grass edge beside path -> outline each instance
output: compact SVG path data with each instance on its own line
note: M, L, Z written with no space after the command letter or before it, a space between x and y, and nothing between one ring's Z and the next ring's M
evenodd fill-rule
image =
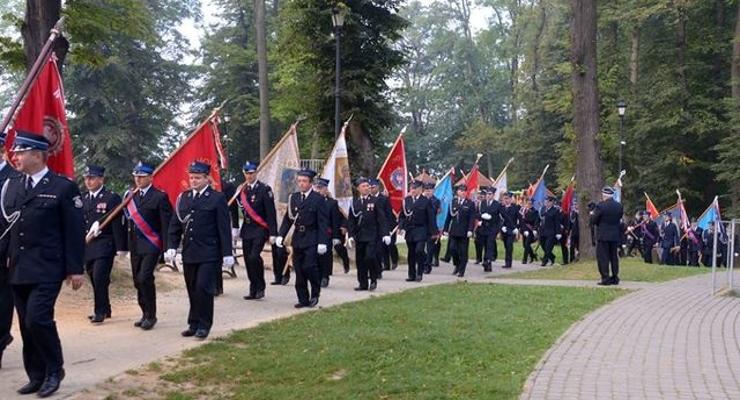
M663 282L710 272L710 269L702 267L672 266L645 263L641 260L634 258L621 258L620 263L620 280L624 281L645 282ZM497 276L491 278L522 279L565 280L591 280L596 281L600 279L595 259L564 265L559 265L544 267L538 270L516 272L503 276Z
M527 378L542 356L569 327L590 312L627 292L589 288L515 286L488 284L456 283L419 288L328 308L262 324L254 328L238 331L226 337L185 352L183 356L126 375L116 383L108 383L107 398L157 398L180 399L200 398L273 399L296 398L332 399L344 398L361 399L518 398Z

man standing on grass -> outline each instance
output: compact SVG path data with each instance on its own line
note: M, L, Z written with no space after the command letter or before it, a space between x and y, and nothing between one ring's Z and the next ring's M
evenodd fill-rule
M216 293L216 281L224 266L228 268L234 264L231 230L231 222L226 198L223 193L213 190L209 184L210 165L195 160L189 167L189 189L181 193L178 197L174 214L168 230L168 249L165 253L165 259L169 262L174 262L177 247L182 243L182 254L183 272L189 299L188 328L180 334L184 337L194 337L204 340L209 334L213 322L214 304L214 297Z
M619 285L619 262L618 251L621 241L622 232L620 228L620 224L623 214L623 209L622 204L614 200L614 189L607 186L602 189L602 200L591 212L591 221L597 228L597 244L596 253L599 272L601 276L601 280L597 285Z
M679 232L677 226L673 223L671 214L667 212L664 213L665 220L660 233L661 262L663 265L675 265L674 261L673 248L679 246Z
M429 239L436 239L437 233L435 216L431 201L422 195L423 186L423 182L416 180L411 183L411 193L403 200L399 220L399 234L404 235L408 249L408 278L405 280L409 282L413 281L421 282L423 276L426 257L425 247Z
M553 250L556 242L562 239L561 222L562 214L559 208L553 205L557 199L553 196L548 196L545 201L545 205L540 212L541 221L540 226L540 241L544 251L544 254L541 266L546 266L550 262L553 266L555 262L555 257Z
M279 230L279 235L276 239L276 245L281 248L285 246L283 242L292 227L292 263L296 276L295 288L298 300L294 306L297 308L314 307L318 304L320 292L320 275L318 257L328 252L331 242L329 232L329 223L330 219L324 198L312 189L312 181L317 173L310 169L304 168L296 173L296 184L298 191L293 193L289 196L287 209Z
M449 213L446 218L445 231L448 234L450 243L452 256L455 268L452 274L462 278L464 276L468 260L469 245L469 241L473 234L476 222L476 212L474 203L467 198L467 187L463 184L459 184L456 189L456 196L450 205Z
M479 207L480 224L477 229L477 235L483 242L483 260L484 271L489 272L492 270L492 263L496 261L497 257L497 244L496 240L501 226L501 204L495 198L496 187L485 188L481 186L480 190L486 195Z
M242 240L243 255L249 282L249 293L242 298L246 300L261 300L265 295L266 284L264 276L264 264L261 253L267 241L273 244L277 235L277 227L274 197L271 187L256 179L258 164L248 161L243 166L243 174L245 178L245 182L237 198L237 202L242 210L244 218L239 234Z
M520 213L519 206L513 203L512 198L513 196L511 192L507 192L503 194L503 199L504 203L500 213L502 222L501 227L502 238L505 250L505 263L503 268L512 268L513 244L519 232L518 228L520 224Z
M377 256L381 243L387 246L391 243L391 239L388 228L385 211L378 205L376 197L370 194L370 186L367 178L358 178L356 183L359 196L354 197L350 209L348 224L349 243L350 247L356 247L357 278L359 286L354 289L358 291L375 290L377 286L377 281L380 271L379 261ZM368 277L370 281L368 286Z
M38 397L47 397L56 392L65 376L62 348L54 317L54 307L64 280L76 291L84 282L83 268L85 244L83 204L77 185L67 178L50 171L47 165L49 153L49 142L43 135L18 131L13 148L13 161L22 175L9 179L4 184L0 201L4 217L0 224L0 232L8 232L8 260L9 274L23 342L23 363L29 382L17 391L21 395L36 393Z

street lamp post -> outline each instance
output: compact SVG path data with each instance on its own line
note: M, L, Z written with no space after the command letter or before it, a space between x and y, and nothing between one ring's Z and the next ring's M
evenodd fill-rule
M335 53L335 139L339 135L341 128L341 118L340 113L341 109L340 98L340 74L341 70L340 51L340 37L346 14L346 9L343 7L334 7L332 10L332 21L334 29L335 42L336 46Z
M623 100L619 100L617 104L617 108L620 121L619 134L619 167L618 171L620 174L623 169L623 149L626 143L624 140L624 118L627 106Z

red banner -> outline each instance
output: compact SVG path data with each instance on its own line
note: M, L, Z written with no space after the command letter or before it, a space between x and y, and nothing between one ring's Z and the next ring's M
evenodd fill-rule
M394 212L399 213L404 198L406 197L408 184L408 174L403 137L403 133L401 133L394 144L378 174L378 179L382 181L384 186L388 193L389 199Z
M465 183L467 188L466 196L469 200L473 192L478 190L479 184L479 174L480 176L478 164L476 163L471 170L468 175Z
M569 216L573 202L574 190L574 183L575 182L571 181L566 190L563 196L561 203L561 210L564 215Z
M6 140L6 147L9 155L15 138L16 130L25 131L31 133L42 134L50 142L48 166L51 170L59 174L74 178L74 164L71 140L66 117L64 91L54 53L50 53L36 80L31 86L26 98L19 108L12 124L12 128L8 130L8 136Z
M209 164L211 168L211 184L216 190L220 190L221 185L219 156L217 146L220 140L215 122L215 118L211 118L200 126L180 147L176 149L164 163L158 167L153 176L153 184L168 194L170 202L174 205L179 194L190 187L188 177L188 167L194 160Z
M660 214L655 206L647 194L645 192L646 200L646 211L650 214L650 218L654 220L658 218Z

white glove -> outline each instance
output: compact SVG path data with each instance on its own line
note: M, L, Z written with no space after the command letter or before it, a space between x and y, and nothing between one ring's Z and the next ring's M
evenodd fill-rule
M353 238L349 238L347 241L347 247L350 249L354 248L355 244L355 240Z
M533 235L537 236L535 235L537 235L537 231L535 230L533 231Z
M124 257L128 255L130 253L127 251L117 251L116 255L119 257Z
M341 240L336 238L332 240L332 246L336 246L340 244L341 244Z
M522 234L526 237L530 236L529 235L529 231L526 231Z
M382 238L382 242L386 245L390 245L391 241L391 236L385 236Z
M97 237L103 232L101 231L99 221L95 221L91 226L85 238L89 240Z
M317 251L319 255L323 255L326 254L327 250L327 245L323 244L318 244L317 247Z
M235 258L232 256L226 256L224 257L223 258L223 266L228 268L229 267L233 266L235 263Z
M493 217L488 213L483 213L481 216L482 219L485 220L489 220Z
M275 240L275 245L279 248L283 248L283 242L284 238L281 236L277 236Z
M442 234L443 237L448 237L449 235L449 233L445 231L443 231Z
M405 230L401 230L403 229L399 230L398 231L398 236L405 236Z
M556 239L559 240L563 237L562 236L561 234L556 234Z
M237 228L232 228L231 232L232 234L232 239L233 237L235 239L239 237L240 230Z
M473 236L473 232L472 231L468 231L467 233L467 237L470 238Z
M271 245L276 243L276 237L274 236L270 236L269 238L269 242Z
M514 235L518 235L519 231L518 228L514 228L512 232Z
M502 226L501 229L501 230L503 233L507 233L507 228L506 226Z
M164 254L164 258L165 262L170 263L174 262L176 255L176 249L168 249Z

